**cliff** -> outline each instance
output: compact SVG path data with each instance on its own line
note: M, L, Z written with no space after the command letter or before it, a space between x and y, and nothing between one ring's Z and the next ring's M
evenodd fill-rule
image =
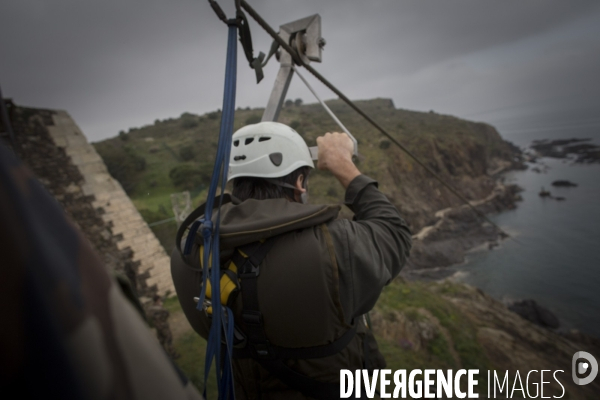
M518 370L522 387L526 385L525 379L529 371L533 370L528 385L531 397L535 397L536 383L539 387L541 370L560 371L556 376L566 391L563 398L578 399L595 399L600 391L600 381L596 380L589 385L581 386L574 384L571 375L572 356L579 351L586 351L594 355L600 354L600 341L573 331L561 334L535 325L507 309L504 305L477 289L466 285L445 281L434 283L396 281L385 289L371 317L374 332L391 369L435 368L444 369L480 369L478 389L481 398L487 398L487 370L497 371L501 381L508 370L508 386L512 391L513 385L519 387L516 376ZM544 396L560 398L563 390L550 373L545 373ZM517 389L512 397L507 391L495 398L530 398Z

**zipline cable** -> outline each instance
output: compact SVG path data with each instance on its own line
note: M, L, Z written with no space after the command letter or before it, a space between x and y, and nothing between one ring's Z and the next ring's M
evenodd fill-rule
M397 140L345 95L311 66L303 61L294 49L279 36L274 29L244 0L240 0L239 3L248 13L273 39L277 41L282 48L290 54L295 63L305 68L347 104L403 151L418 164L421 166L452 193L456 196L472 209L476 214L496 228L499 232L517 242L519 242L506 232L484 214L471 204L469 200L450 184L445 181L434 171L423 162L412 152Z

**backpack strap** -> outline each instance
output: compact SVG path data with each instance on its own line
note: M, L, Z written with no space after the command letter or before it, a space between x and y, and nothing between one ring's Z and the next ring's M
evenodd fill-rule
M233 348L233 359L252 358L273 375L289 387L317 400L327 400L339 398L339 383L331 383L321 382L300 373L287 366L284 359L309 359L326 357L337 353L345 348L355 336L357 324L353 324L342 336L330 344L304 348L287 348L271 345L265 333L263 317L258 304L258 298L257 279L260 273L260 265L275 242L275 238L270 238L263 242L257 242L238 248L234 253L232 260L238 268L238 276L241 281L241 288L243 305L242 318L245 327L244 332L247 336L247 342L245 348Z
M248 346L253 351L253 355L257 357L263 357L268 355L268 349L270 345L266 337L264 330L262 314L259 309L258 300L257 279L260 273L260 265L275 242L275 238L271 238L263 242L256 242L243 246L234 252L232 260L238 268L238 276L241 281L243 307L242 314L242 318L245 328L244 330L248 338ZM242 256L240 251L247 255L247 257Z
M269 354L267 358L282 359L311 359L328 357L337 353L344 349L354 337L356 333L356 325L354 325L349 329L340 337L333 342L325 345L302 348L289 348L270 345L268 349ZM233 358L237 359L248 358L256 358L254 353L251 348L245 347L247 348L234 349Z
M176 236L175 242L176 248L183 259L183 260L187 262L187 257L183 253L181 247L181 241L185 232L188 227L192 224L192 227L190 227L190 234L196 235L195 234L200 224L199 221L195 221L200 217L205 214L206 202L197 208L192 211L181 224L178 229ZM221 203L222 204L226 204L231 202L232 198L230 194L226 193L225 194L215 197L214 205L217 206Z

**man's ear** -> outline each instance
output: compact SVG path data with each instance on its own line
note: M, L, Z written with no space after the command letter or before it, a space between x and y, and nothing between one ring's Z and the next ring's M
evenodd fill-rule
M294 186L296 187L296 189L299 193L303 193L306 192L305 184L304 180L305 178L303 174L300 174L297 179Z

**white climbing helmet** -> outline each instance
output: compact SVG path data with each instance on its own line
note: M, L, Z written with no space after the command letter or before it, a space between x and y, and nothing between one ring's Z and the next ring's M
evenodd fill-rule
M314 167L308 147L302 137L292 128L284 124L276 122L261 122L256 124L248 125L238 130L233 134L228 177L228 181L238 177L276 178L285 176L302 166Z

